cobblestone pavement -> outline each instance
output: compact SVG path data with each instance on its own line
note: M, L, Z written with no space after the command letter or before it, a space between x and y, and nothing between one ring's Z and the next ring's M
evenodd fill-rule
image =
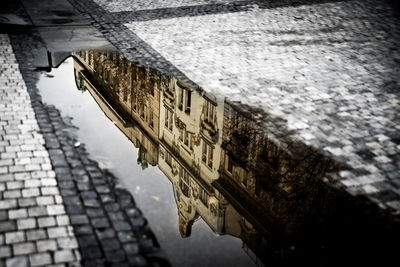
M0 34L0 59L1 63L0 76L0 201L0 266L89 266L169 266L146 220L138 208L129 192L116 186L116 178L109 172L101 169L96 162L90 159L83 145L77 145L77 141L74 133L75 129L68 118L63 118L55 107L43 104L36 85L40 74L37 70L38 57L46 57L46 45L33 27L19 28L8 36L4 34ZM29 19L20 7L17 12L19 16Z
M294 140L315 148L339 162L346 164L351 169L327 176L330 184L346 190L353 195L366 196L381 207L399 215L400 210L400 135L400 103L399 95L400 73L400 52L397 45L400 39L400 23L397 10L385 2L372 0L362 1L168 1L168 3L156 1L140 1L128 2L121 0L111 2L99 0L91 1L70 0L82 11L92 16L95 24L111 42L131 60L157 68L182 78L188 78L194 85L209 92L262 109L269 134L285 147Z
M8 35L0 34L0 59L1 63L0 76L0 120L1 128L0 151L0 265L11 266L36 266L56 264L68 264L72 266L79 266L80 254L77 249L78 244L62 198L50 159L32 107L30 103L30 98L11 47Z

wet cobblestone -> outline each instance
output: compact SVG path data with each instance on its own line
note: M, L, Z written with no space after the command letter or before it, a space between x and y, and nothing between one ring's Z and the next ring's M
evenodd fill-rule
M29 116L29 125L37 121L35 130L41 134L32 133L41 141L37 143L28 140L26 136L21 137L22 143L13 149L1 151L3 171L0 182L1 188L0 210L9 211L1 215L5 221L1 221L1 237L5 238L6 246L2 249L1 263L10 264L25 264L32 266L47 265L51 256L51 264L68 264L72 261L75 265L94 266L131 266L136 263L131 260L138 257L141 259L140 263L147 266L154 265L169 266L150 229L145 222L141 227L133 226L130 222L130 209L136 210L137 214L141 214L132 197L127 191L115 188L116 178L111 174L99 168L97 163L89 158L84 146L75 147L76 141L74 133L74 126L64 120L56 108L42 103L36 87L39 73L35 69L33 54L43 48L38 34L32 31L11 35L14 50L20 64L20 69L27 86L24 93L26 103L30 103L29 94L33 108ZM139 247L145 248L149 238L152 239L153 250L138 249L133 255L131 247L123 248L123 242L116 238L115 234L123 230L136 238L130 240ZM19 131L12 131L1 140L7 145L18 140ZM9 173L9 166L16 161L25 168L17 171L15 176ZM11 120L11 114L7 114L0 118ZM22 133L31 132L31 125ZM10 258L10 253L18 257ZM3 199L3 191L7 193ZM114 216L118 210L118 217Z
M144 65L148 65L187 81L190 86L259 108L259 120L264 122L269 135L284 147L291 151L290 144L299 142L317 149L338 162L345 164L350 170L328 175L326 180L330 185L347 190L350 194L366 196L381 207L395 214L399 213L398 165L400 148L398 144L399 116L399 65L400 53L397 46L400 37L398 11L386 2L372 0L366 1L217 1L212 3L175 1L161 4L157 1L126 3L122 0L113 2L112 6L104 1L87 1L71 0L79 9L92 17L94 25L129 59Z
M0 71L0 97L1 148L0 157L1 167L0 174L0 209L1 213L0 220L0 234L2 242L0 249L0 266L36 266L53 264L58 262L57 256L46 253L40 253L42 248L40 244L44 241L55 243L51 248L57 253L68 253L68 257L64 258L64 262L78 267L80 255L76 247L64 247L56 245L56 241L61 235L59 229L63 229L62 236L69 238L72 242L76 242L74 233L67 230L70 224L65 222L62 227L48 228L49 225L38 224L45 216L55 221L57 214L63 214L64 206L58 190L53 170L49 169L50 159L46 152L45 142L35 118L34 110L32 108L29 95L14 55L8 36L0 33L0 59L2 63ZM42 200L48 195L53 199L57 199L57 208L60 212L56 213L52 212L52 206L47 202ZM34 153L42 155L34 158Z

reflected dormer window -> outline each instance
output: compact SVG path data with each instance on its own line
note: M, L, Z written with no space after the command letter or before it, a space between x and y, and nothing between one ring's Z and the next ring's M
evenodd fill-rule
M208 101L206 102L205 117L206 121L210 123L213 123L215 112L215 105Z
M202 162L210 168L212 168L213 160L213 149L208 143L203 140L202 153Z
M172 131L173 127L173 112L167 108L165 108L165 127L171 131Z
M190 197L190 177L188 173L184 168L180 167L179 176L180 180L179 181L179 185L182 192L186 197Z
M207 192L201 187L199 187L199 198L203 204L207 207L208 207L208 202L209 196Z
M191 106L191 93L192 93L190 89L182 86L178 81L177 83L179 87L178 108L188 114L190 114Z

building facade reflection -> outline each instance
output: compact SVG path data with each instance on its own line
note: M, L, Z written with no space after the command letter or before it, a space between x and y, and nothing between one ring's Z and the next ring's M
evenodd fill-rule
M136 66L118 54L94 51L82 51L74 54L74 71L77 88L83 91L88 90L106 115L132 142L138 149L138 161L144 169L149 164L158 167L168 178L172 184L179 217L179 232L183 238L190 236L193 223L201 217L216 234L229 234L243 239L243 248L257 264L263 265L253 251L262 251L260 244L260 235L253 225L232 206L213 184L220 178L222 159L224 152L221 148L223 136L224 114L224 102L218 102L214 96L194 90L174 77L167 76L145 67Z
M77 88L83 91L88 90L106 115L132 142L138 149L137 161L144 169L149 165L158 166L172 184L179 218L178 229L183 238L191 236L193 223L201 217L217 235L229 234L243 240L243 248L256 263L267 262L289 262L303 252L308 263L313 252L321 249L325 244L319 233L327 233L326 240L333 239L340 230L329 232L331 228L344 229L348 224L340 218L350 218L354 209L350 208L339 213L335 201L344 197L326 186L322 181L325 173L337 171L341 167L315 150L300 143L289 141L285 143L278 142L273 135L265 133L265 126L256 120L253 112L238 103L218 99L202 90L193 88L182 80L130 62L119 54L95 51L83 51L75 53L74 71Z

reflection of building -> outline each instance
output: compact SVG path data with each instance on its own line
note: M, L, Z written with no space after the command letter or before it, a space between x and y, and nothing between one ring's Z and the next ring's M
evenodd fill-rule
M159 168L166 174L173 184L180 217L180 229L183 236L188 236L190 232L190 226L197 217L201 216L215 232L222 233L224 210L219 193L209 184L218 178L218 168L220 152L221 133L219 127L222 123L223 110L214 99L190 88L174 78L170 78L168 88L163 88L160 99L160 151Z
M224 109L223 103L217 102L214 97L203 92L196 91L173 77L163 76L156 72L144 67L137 67L120 56L110 53L91 51L83 51L75 54L76 59L74 65L77 85L80 90L88 90L104 112L125 135L139 148L138 163L145 167L149 164L154 165L158 164L159 168L170 180L173 185L174 193L179 215L179 229L182 236L187 238L191 233L191 228L195 220L201 217L213 231L219 234L227 233L241 238L244 242L243 247L251 255L251 250L262 254L262 248L265 241L257 232L250 221L244 217L230 204L226 200L212 184L219 179L220 174L221 158L225 153L221 150ZM258 257L254 256L253 260L258 261Z
M159 74L151 72L148 68L135 66L124 58L118 54L112 53L92 51L83 51L73 55L78 59L74 64L76 81L79 89L88 89L104 112L139 149L138 162L145 168L147 164L156 165L158 158L158 145L159 99L159 90L162 82Z

